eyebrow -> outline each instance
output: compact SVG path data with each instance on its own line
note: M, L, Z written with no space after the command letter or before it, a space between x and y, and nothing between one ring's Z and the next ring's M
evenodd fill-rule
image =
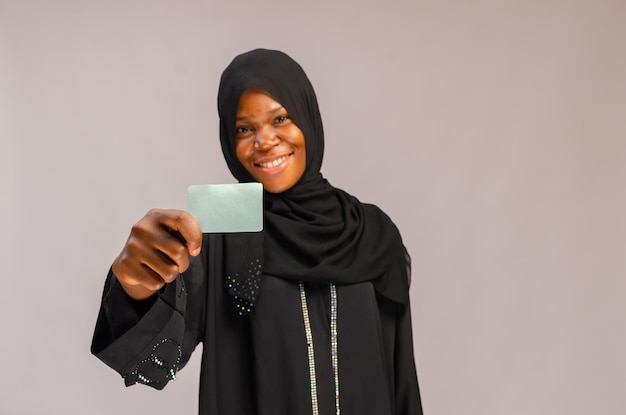
M267 114L274 114L282 110L284 110L284 108L283 106L279 106L267 112ZM246 120L248 118L246 117L236 117L236 121Z

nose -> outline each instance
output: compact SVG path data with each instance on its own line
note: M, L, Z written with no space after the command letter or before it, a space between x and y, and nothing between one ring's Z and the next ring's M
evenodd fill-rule
M280 141L280 140L273 128L260 128L255 136L254 147L259 150L264 151L269 149L277 145Z

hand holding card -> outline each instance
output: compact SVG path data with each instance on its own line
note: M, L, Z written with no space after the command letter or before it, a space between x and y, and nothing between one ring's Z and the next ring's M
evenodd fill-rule
M263 230L263 188L261 183L239 183L237 184L219 184L193 185L188 187L188 210L200 224L203 233L259 232Z

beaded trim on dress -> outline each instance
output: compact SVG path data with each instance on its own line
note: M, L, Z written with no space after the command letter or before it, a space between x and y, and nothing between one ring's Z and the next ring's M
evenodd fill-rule
M302 307L307 345L308 358L310 378L310 383L312 410L312 415L319 415L319 410L317 388L317 383L315 361L314 346L305 288L304 284L301 280L299 284L301 303ZM330 283L331 316L330 321L331 343L331 360L334 378L335 404L336 415L340 415L339 386L338 357L337 322L337 297L336 286L332 283Z

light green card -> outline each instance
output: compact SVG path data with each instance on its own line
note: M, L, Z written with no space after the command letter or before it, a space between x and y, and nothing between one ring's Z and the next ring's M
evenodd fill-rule
M193 185L188 187L188 210L200 224L203 233L259 232L263 230L263 188L261 183L239 183L237 184L219 184Z

